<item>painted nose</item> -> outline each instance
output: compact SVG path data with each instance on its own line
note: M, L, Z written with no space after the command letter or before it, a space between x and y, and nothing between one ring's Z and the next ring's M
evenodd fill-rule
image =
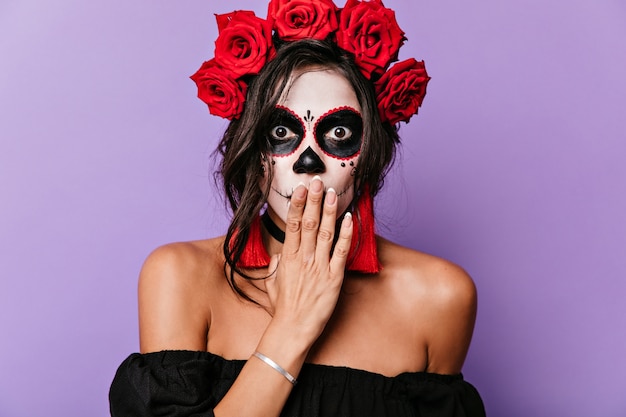
M297 161L293 164L293 171L300 174L311 173L317 174L325 172L325 166L323 162L319 157L312 149L311 147L307 147L302 153Z

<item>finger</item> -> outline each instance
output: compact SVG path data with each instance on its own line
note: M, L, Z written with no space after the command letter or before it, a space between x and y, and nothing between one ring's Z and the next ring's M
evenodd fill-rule
M306 203L307 193L306 186L301 182L294 190L291 197L285 227L285 239L283 247L283 254L294 254L298 252L300 246L302 217Z
M270 258L270 262L268 268L268 274L267 279L263 280L265 284L265 288L271 299L274 292L276 274L280 258L280 254L276 254Z
M269 313L272 315L274 314L274 308L276 301L276 270L278 269L278 265L280 261L280 255L273 255L270 259L270 263L267 270L268 275L263 281L265 284L265 290L269 297L270 303L267 307Z
M311 181L309 185L306 203L302 217L302 230L301 235L300 250L306 260L314 255L317 241L318 230L320 222L321 209L323 198L323 183L320 177L316 175Z
M331 273L336 276L339 275L343 275L348 256L353 235L353 221L351 213L347 212L342 220L339 236L332 255L329 266Z
M277 269L280 261L280 254L276 254L271 256L270 261L268 267L268 278L274 279L276 276Z
M337 196L335 191L333 188L329 188L326 193L322 210L323 212L317 237L317 244L315 254L315 258L321 262L328 263L330 256L330 252L332 248L333 240L335 232L337 204Z

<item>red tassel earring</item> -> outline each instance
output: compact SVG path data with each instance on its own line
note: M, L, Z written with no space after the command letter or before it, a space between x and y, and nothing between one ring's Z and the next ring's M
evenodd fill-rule
M263 243L261 228L261 217L257 216L253 221L250 228L250 233L240 259L236 266L242 268L260 268L269 265L270 257Z
M351 271L374 274L379 272L381 268L378 258L374 223L373 198L369 189L369 185L366 185L357 202L353 216L353 235L347 269Z

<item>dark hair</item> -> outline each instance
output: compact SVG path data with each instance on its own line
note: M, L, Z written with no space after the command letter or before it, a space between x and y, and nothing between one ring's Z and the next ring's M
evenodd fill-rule
M250 226L263 207L268 197L269 187L263 191L259 185L259 180L267 166L262 158L270 153L270 147L267 137L271 117L294 71L309 67L329 68L338 71L351 83L361 107L363 122L363 143L355 176L355 202L367 183L372 196L377 194L394 159L396 146L399 138L395 127L380 121L373 84L363 76L355 64L352 55L336 46L333 42L307 39L288 43L276 40L277 56L264 66L260 73L250 79L244 111L240 119L231 121L221 140L217 151L223 156L217 174L221 177L228 203L233 212L233 218L227 232L223 248L226 261L225 272L229 265L228 279L233 290L246 299L255 302L235 284L235 272L247 279L253 279L237 266L249 236ZM269 185L272 179L272 170L266 168Z

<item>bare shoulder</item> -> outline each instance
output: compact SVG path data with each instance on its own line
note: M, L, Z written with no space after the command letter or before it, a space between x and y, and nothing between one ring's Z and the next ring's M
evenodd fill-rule
M460 372L472 337L477 307L477 292L473 281L464 269L450 261L401 246L384 239L379 240L380 257L391 285L399 287L410 305L410 314L420 318L420 328L423 333L428 352L428 365L427 370L431 372L451 374Z
M187 282L194 279L197 275L195 272L208 267L213 263L221 263L223 258L221 251L221 245L224 237L214 238L214 239L195 241L171 243L159 247L150 253L143 265L140 277L140 280L159 280L161 279L172 280L178 283Z
M463 268L447 260L402 246L385 239L379 238L379 248L381 261L384 267L394 278L402 277L403 284L411 284L408 288L413 290L415 296L425 295L431 305L464 304L476 299L476 290L472 279Z
M156 249L148 256L141 270L138 289L139 305L140 342L142 352L179 349L201 350L206 348L206 335L210 318L210 295L223 265L221 251L222 237L208 240L167 244Z

